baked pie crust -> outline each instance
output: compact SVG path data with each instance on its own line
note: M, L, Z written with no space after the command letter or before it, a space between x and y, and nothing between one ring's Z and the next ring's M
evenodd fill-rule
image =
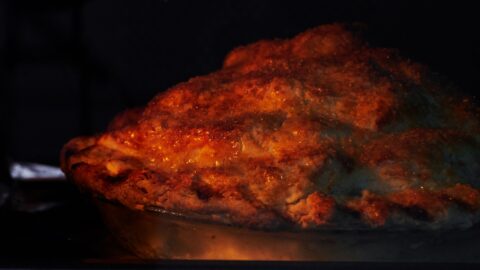
M61 153L63 171L82 189L138 210L153 206L179 212L206 215L213 221L256 228L272 229L287 226L294 228L348 227L352 224L377 227L388 225L442 227L449 225L469 226L476 220L480 206L480 130L478 110L469 99L452 95L452 88L427 68L403 58L393 49L371 48L351 25L334 24L317 27L288 40L265 40L237 48L228 54L221 69L208 75L196 77L158 94L146 107L125 112L116 117L105 132L96 136L75 138L66 144Z

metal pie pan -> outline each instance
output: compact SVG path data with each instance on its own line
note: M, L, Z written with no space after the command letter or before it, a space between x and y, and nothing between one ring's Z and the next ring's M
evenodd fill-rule
M480 262L480 228L476 227L463 230L437 231L421 231L355 230L288 231L263 231L207 222L190 218L160 209L151 208L147 211L132 210L124 206L101 199L94 199L107 227L123 246L142 259L154 259L237 260L261 260L330 261L406 262Z

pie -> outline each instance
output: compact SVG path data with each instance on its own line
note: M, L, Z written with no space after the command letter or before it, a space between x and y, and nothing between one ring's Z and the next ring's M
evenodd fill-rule
M158 94L143 108L132 109L119 114L102 134L75 138L65 145L61 154L61 164L64 172L82 190L140 211L153 207L188 215L200 215L214 222L260 229L290 228L297 229L318 229L324 227L347 227L351 224L368 227L415 226L434 228L470 226L476 222L480 208L480 137L479 110L470 98L462 96L447 82L424 66L401 57L397 50L372 47L361 38L361 34L353 25L333 24L316 27L287 40L264 40L234 49L226 57L222 68L210 74L193 78Z

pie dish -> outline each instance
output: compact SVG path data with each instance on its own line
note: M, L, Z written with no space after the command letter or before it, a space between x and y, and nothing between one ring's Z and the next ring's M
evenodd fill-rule
M84 191L139 211L152 207L189 215L205 217L211 222L265 230L284 228L307 230L326 227L343 228L361 227L374 228L436 228L469 227L477 221L480 207L480 139L479 112L470 99L454 93L454 88L426 67L401 57L397 50L373 47L361 39L361 34L353 25L333 24L316 27L287 40L265 40L237 48L228 54L221 69L210 74L193 78L158 94L143 108L129 110L118 115L104 133L88 137L74 138L64 146L61 155L61 165L64 172Z

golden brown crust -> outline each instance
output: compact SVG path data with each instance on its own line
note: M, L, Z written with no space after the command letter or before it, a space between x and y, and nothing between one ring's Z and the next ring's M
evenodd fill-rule
M288 40L262 41L235 49L226 58L222 69L209 75L194 78L157 95L146 107L121 114L111 124L108 130L99 136L73 139L62 150L62 169L82 188L137 209L150 205L183 212L209 215L214 220L246 226L270 228L286 224L306 228L315 228L333 222L340 212L357 212L370 225L379 226L389 222L402 212L414 219L433 222L444 217L451 207L459 207L472 216L479 209L480 145L478 118L469 101L450 97L424 67L401 58L395 50L371 48L345 25L334 24L317 27Z

